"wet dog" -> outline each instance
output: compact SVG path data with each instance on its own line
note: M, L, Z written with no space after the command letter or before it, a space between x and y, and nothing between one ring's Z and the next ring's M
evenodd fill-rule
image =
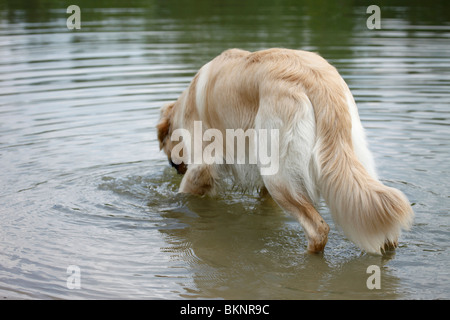
M201 68L178 100L163 107L157 129L160 146L178 172L184 174L179 191L201 195L213 195L225 174L230 174L236 184L249 185L256 188L265 188L276 202L299 221L305 232L308 242L308 250L312 252L322 252L327 242L329 228L316 209L321 196L329 207L334 219L350 240L367 252L380 253L387 247L396 247L400 230L409 228L413 218L413 212L408 200L399 190L383 185L377 178L373 158L367 146L364 132L354 99L347 85L336 69L316 53L285 49L271 49L254 52L232 49L224 52ZM245 135L249 146L239 160L237 149L230 141L218 143L219 138L227 136L228 130L254 130L254 134ZM262 172L266 168L257 153L263 146L277 153L277 170ZM278 140L266 139L263 144L258 143L264 130L276 132ZM194 158L200 153L210 151L214 142L214 152L209 153L209 162L203 157ZM196 132L202 136L201 142L192 140ZM255 163L246 163L255 154ZM180 129L189 136L180 134ZM196 127L201 122L201 130Z

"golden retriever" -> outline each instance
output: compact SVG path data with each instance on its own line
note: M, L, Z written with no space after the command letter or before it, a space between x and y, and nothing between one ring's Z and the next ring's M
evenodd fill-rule
M311 252L322 252L327 242L329 228L316 209L321 196L329 207L335 222L341 227L348 238L365 251L380 254L384 249L396 247L400 231L411 226L414 214L407 198L398 190L384 185L378 180L372 156L366 145L365 135L354 99L347 85L336 69L318 54L305 51L276 48L254 52L234 49L227 50L201 68L178 100L163 107L157 129L160 146L178 172L184 174L179 191L199 195L213 195L217 190L217 186L229 175L237 185L265 188L278 205L297 219L303 228L308 241L307 249ZM221 137L228 137L229 130L239 130L249 146L242 157L233 143L238 134L233 135L231 141L220 142ZM262 173L268 166L260 161L262 148L276 155L274 170ZM261 145L256 143L264 129L276 134L276 139L265 139ZM255 153L257 161L248 162ZM207 150L210 158L203 158Z

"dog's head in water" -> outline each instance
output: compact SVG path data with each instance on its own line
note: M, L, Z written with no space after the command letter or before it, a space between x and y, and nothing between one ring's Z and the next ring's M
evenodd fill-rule
M178 174L184 174L187 169L187 165L183 162L173 161L171 153L172 153L172 150L176 143L170 138L174 129L173 122L173 118L175 102L162 106L161 110L159 122L156 127L157 131L157 135L159 142L160 150L163 150L167 156L170 164L176 169ZM179 164L175 163L179 162Z

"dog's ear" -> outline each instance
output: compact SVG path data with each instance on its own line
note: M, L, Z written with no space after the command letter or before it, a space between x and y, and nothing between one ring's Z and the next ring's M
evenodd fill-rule
M167 105L166 105L161 109L161 113L160 120L156 127L157 131L157 136L159 141L160 149L164 148L164 144L165 140L169 134L170 130L171 122L172 111L174 104L175 103L171 103Z
M164 142L169 133L170 125L170 119L168 118L162 117L156 127L157 129L157 136L159 141L160 149L160 151L163 147Z

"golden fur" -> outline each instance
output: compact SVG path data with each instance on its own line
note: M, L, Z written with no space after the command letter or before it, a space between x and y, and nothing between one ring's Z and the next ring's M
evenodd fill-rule
M329 228L315 208L321 194L329 207L335 220L349 238L365 251L379 253L387 246L395 246L401 229L408 229L412 222L413 213L408 201L400 191L383 185L376 176L372 158L365 144L365 137L350 90L335 68L316 53L285 49L271 49L251 53L243 50L233 49L226 51L201 68L190 84L177 101L162 108L160 121L157 128L160 145L172 163L171 152L177 142L169 139L175 129L182 128L193 132L193 121L202 121L204 129L215 128L224 133L226 129L273 128L280 130L280 171L273 175L261 176L258 172L259 166L241 165L232 166L226 165L189 164L183 163L175 166L180 173L185 173L179 191L197 194L214 194L222 172L226 171L235 176L237 183L250 183L257 187L265 187L276 202L285 210L297 218L304 230L308 240L308 250L314 252L322 251L326 245Z

